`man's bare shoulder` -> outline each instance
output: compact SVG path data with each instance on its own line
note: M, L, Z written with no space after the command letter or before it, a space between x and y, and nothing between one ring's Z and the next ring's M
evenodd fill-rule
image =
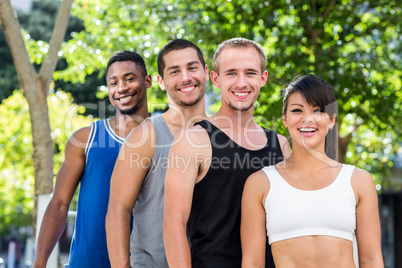
M200 136L198 137L206 136L206 137L208 136L207 132L204 128L199 125L194 125L196 126L193 126L185 130L189 133L191 133L191 135Z
M133 129L129 134L126 139L126 145L130 145L130 147L137 147L142 146L147 143L154 138L155 138L155 130L153 125L151 121L149 120L144 120L144 121Z
M288 140L288 139L282 135L281 134L277 134L277 136L279 140L282 144L283 141L284 143L289 141Z
M91 132L91 128L92 127L88 126L79 129L73 133L70 137L68 141L67 146L73 146L79 148L85 149L86 146Z
M73 136L78 139L84 139L85 142L88 138L90 134L91 128L91 126L85 126L87 127L83 127L74 132L72 136Z
M284 159L286 159L290 157L291 153L291 148L290 143L287 138L280 134L277 134L278 139L280 144Z
M210 140L208 134L205 129L198 125L185 129L182 133L182 134L176 137L172 145L173 146L174 145L187 146L188 149L192 149L203 148L208 147L210 144Z
M154 126L151 121L152 120L145 120L142 122L131 131L131 133L135 133L148 132L154 131Z

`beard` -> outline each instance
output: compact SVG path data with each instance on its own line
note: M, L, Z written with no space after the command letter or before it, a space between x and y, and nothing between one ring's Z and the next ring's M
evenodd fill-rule
M199 102L203 97L203 95L199 95L194 101L190 102L180 101L181 105L185 107L188 107L193 106Z
M123 115L130 115L135 114L136 110L137 112L138 107L136 104L135 106L129 109L124 110L120 110L120 113Z
M229 104L228 104L230 108L236 111L241 111L239 112L246 111L247 111L254 106L254 103L252 103L247 107L237 107L233 105L229 102Z

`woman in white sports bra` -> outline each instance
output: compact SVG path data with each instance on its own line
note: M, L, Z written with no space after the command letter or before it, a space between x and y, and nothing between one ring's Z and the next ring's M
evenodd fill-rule
M346 268L355 266L353 255L353 237L356 233L359 264L360 268L369 267L384 267L380 242L380 226L377 196L372 176L366 171L335 161L335 140L330 138L336 137L336 100L332 88L323 81L312 75L307 75L297 79L287 87L284 98L283 121L292 139L292 154L288 159L274 166L266 167L250 176L246 182L243 194L242 205L241 233L243 256L242 267L265 267L266 234L270 244L276 268L301 267L317 268L327 267Z

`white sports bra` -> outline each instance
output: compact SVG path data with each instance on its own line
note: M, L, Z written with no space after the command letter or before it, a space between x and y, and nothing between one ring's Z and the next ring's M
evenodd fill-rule
M355 166L346 165L344 163L337 177L329 186L316 190L300 190L288 184L273 166L265 167L262 169L267 176L270 182L270 189L265 202L266 223L267 233L269 240L269 244L279 241L296 237L316 235L333 236L353 241L353 237L356 227L356 199L351 184L351 176Z

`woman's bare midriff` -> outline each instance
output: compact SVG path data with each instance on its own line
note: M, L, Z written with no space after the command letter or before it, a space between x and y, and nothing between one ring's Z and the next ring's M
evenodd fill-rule
M302 237L292 238L272 243L271 247L276 267L279 268L297 268L301 267L316 268L320 268L324 267L329 268L333 267L336 268L356 268L353 257L353 246L352 241L341 238L326 236L304 236Z

